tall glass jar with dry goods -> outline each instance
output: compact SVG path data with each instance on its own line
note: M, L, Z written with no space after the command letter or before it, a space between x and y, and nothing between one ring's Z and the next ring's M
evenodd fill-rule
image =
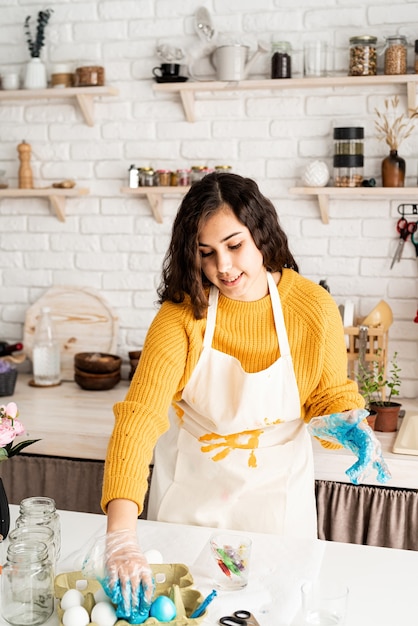
M26 539L10 543L7 550L7 560L3 566L1 580L1 589L2 593L1 610L2 617L13 626L37 626L45 623L53 613L54 607L54 578L53 565L49 559L47 546L42 542Z
M350 45L349 76L368 76L377 74L377 37L366 35L361 36L354 36L350 38Z
M386 42L384 50L384 75L402 75L407 73L407 41L405 37L396 35L397 36L391 36L386 38Z
M339 187L357 187L362 185L363 179L364 155L363 151L364 127L338 127L334 129L334 155L333 159L334 173L334 186Z

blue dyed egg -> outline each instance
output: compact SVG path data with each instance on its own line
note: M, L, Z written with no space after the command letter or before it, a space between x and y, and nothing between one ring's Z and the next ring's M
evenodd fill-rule
M176 608L174 603L171 599L163 595L156 598L152 603L150 609L150 616L155 618L159 621L164 622L168 622L173 620L176 616Z

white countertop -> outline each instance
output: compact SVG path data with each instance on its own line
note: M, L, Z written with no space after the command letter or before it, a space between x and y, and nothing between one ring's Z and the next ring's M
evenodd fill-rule
M203 626L216 626L219 618L233 610L244 609L253 611L261 626L302 626L297 607L300 585L308 571L318 573L321 580L339 580L349 586L349 600L348 613L345 626L412 626L417 623L418 607L418 595L416 591L416 574L418 570L418 552L331 542L315 541L304 547L302 558L299 540L284 540L276 536L250 533L253 543L253 548L249 584L245 591L221 592L211 605ZM194 578L195 586L205 596L212 590L212 582L204 567L207 542L212 530L208 528L169 524L138 520L138 536L143 550L156 549L160 551L166 563L185 563L189 568ZM72 571L70 566L78 561L74 556L84 555L86 542L93 537L105 533L105 516L91 514L60 511L62 534L62 558L56 571ZM297 612L293 618L284 622L279 613L284 610L279 599L287 586L288 592L285 598L292 597L292 613ZM47 621L48 626L58 626L58 619L56 614ZM18 506L11 506L12 528L17 514ZM273 559L276 554L282 555L280 559ZM0 617L0 625L7 625Z
M20 417L31 438L42 438L39 442L27 448L27 453L104 461L108 442L114 425L113 406L116 402L124 399L130 382L124 380L110 391L85 391L74 382L65 382L58 386L49 388L36 388L28 385L30 375L19 374L14 395L0 399L0 403L16 402L20 412ZM394 454L392 450L397 433L375 433L381 442L384 455L392 474L392 479L386 486L414 489L418 489L418 456ZM317 441L313 439L315 470L315 478L340 482L349 482L345 472L355 461L354 455L345 449L332 451L324 448ZM418 400L400 400L404 410L418 412ZM374 474L367 479L366 484L377 485Z

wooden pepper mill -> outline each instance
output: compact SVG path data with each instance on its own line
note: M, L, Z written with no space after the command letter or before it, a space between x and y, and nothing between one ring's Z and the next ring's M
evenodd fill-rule
M31 168L30 164L31 152L31 145L22 140L22 143L18 145L17 149L19 154L20 164L18 175L19 177L19 189L33 189L33 177Z

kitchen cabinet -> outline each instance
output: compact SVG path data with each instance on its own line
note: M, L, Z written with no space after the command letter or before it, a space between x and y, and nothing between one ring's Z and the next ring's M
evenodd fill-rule
M410 114L416 109L417 103L416 89L418 81L418 74L400 75L353 76L330 76L314 78L266 79L255 79L236 82L212 81L192 81L181 83L157 83L153 85L153 90L158 93L179 94L187 122L192 122L196 121L195 110L195 95L200 92L236 92L256 90L272 91L292 89L337 88L389 85L400 85L406 87L408 110Z
M155 220L159 223L163 223L162 204L164 196L181 196L187 193L190 188L189 186L158 186L154 187L140 187L136 188L126 187L121 188L121 192L130 195L140 197L146 197L150 205Z
M26 89L14 90L0 90L0 103L12 101L16 102L29 100L40 99L56 100L57 99L70 99L75 101L81 112L87 125L94 126L94 99L101 96L114 95L118 95L119 91L115 88L110 86L101 86L97 87L78 87L37 89L31 90Z
M74 188L70 189L56 188L48 187L50 188L28 189L8 188L4 189L0 189L0 200L7 197L18 198L30 198L37 197L46 198L49 200L51 207L59 221L65 222L65 201L67 197L75 197L89 194L89 189L85 188Z
M318 201L321 218L324 224L329 224L329 202L330 198L337 198L352 199L357 198L374 199L379 198L394 199L409 198L416 201L418 194L418 188L414 187L409 188L385 187L356 187L352 188L348 187L294 187L289 190L291 194L316 196Z

